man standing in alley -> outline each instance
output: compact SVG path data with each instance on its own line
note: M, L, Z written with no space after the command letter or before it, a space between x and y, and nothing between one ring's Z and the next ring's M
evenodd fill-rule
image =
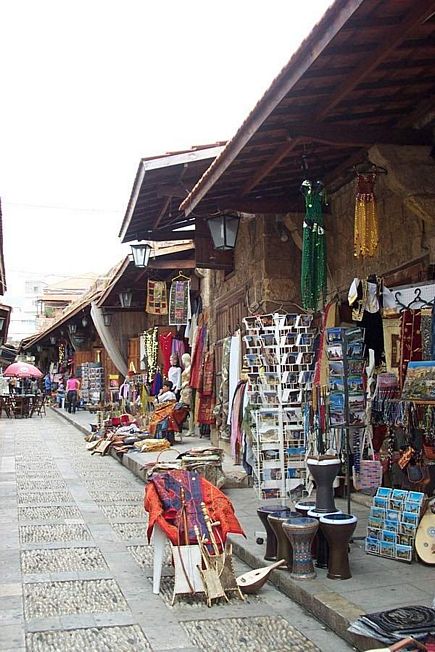
M78 395L80 387L80 382L73 374L67 379L66 390L66 398L67 408L69 413L75 413L78 400Z

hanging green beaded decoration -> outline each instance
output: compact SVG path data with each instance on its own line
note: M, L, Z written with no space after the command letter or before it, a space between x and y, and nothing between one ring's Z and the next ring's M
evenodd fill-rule
M305 180L301 187L305 200L305 217L303 227L302 266L301 267L301 296L304 309L316 311L322 299L322 307L326 300L327 279L326 270L326 243L322 210L322 206L326 204L326 194L322 183L316 182L314 188L310 180Z

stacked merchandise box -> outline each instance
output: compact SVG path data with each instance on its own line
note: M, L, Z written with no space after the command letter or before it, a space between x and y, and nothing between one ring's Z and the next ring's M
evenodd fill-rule
M100 363L92 363L88 362L81 364L81 398L85 404L88 403L94 404L100 402L104 393L104 374L103 369Z
M310 396L314 367L312 317L308 315L288 314L268 314L244 318L246 353L246 362L248 369L248 392L254 419L253 444L256 456L256 465L254 469L254 484L261 499L286 499L292 491L305 483L305 466L306 438L304 430L303 404Z
M373 500L368 521L367 536L365 544L365 549L368 554L373 554L398 560L411 562L413 553L416 531L422 512L424 494L419 492L379 487Z

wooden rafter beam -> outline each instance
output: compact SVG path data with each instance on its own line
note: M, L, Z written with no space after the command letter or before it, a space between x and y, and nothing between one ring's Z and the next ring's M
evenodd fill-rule
M316 120L323 120L331 111L336 106L371 72L401 43L406 40L408 34L430 16L435 10L435 0L415 0L410 10L402 21L385 32L380 39L380 44L367 55L362 62L344 82L342 82L330 99L326 102L320 110L316 111Z
M168 195L164 201L158 216L152 228L157 228L163 219L170 205L173 195ZM188 167L188 163L184 163L184 164L180 173L177 180L177 185L180 184L186 171ZM178 201L177 203L177 210L178 208Z
M235 197L227 200L219 201L219 209L226 210L231 210L239 212L254 214L282 214L297 210L296 202L285 198L282 199L254 198Z
M180 184L162 184L157 186L157 197L174 197L184 199L189 193L189 189L185 188Z
M297 145L302 141L296 137L296 139L288 138L287 142L280 145L272 157L268 159L264 165L260 167L250 180L242 187L241 195L244 196L247 194L261 182L292 150Z
M152 269L174 269L178 270L189 269L193 269L196 267L196 263L195 259L184 259L162 260L157 259L153 260L150 259L147 268Z
M347 125L323 124L311 124L309 125L298 125L291 128L289 135L294 138L302 138L313 142L317 142L339 147L362 147L371 146L376 143L383 144L406 145L431 145L434 139L432 129L396 129L392 128L363 126L354 127Z

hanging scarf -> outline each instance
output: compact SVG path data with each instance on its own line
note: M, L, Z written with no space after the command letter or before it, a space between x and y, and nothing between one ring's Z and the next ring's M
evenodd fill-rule
M231 411L231 450L233 458L236 464L240 464L242 440L242 429L244 396L246 388L246 381L240 381L234 394Z
M199 394L198 421L199 425L212 425L215 423L214 410L215 403L214 390L214 350L212 349L205 354L204 359L201 388Z
M174 280L171 285L170 289L169 304L169 325L176 325L176 326L189 324L188 323L191 317L190 290L190 280Z
M160 358L163 364L163 373L166 378L170 367L170 358L172 351L173 332L169 331L169 332L159 334L158 339L159 346Z
M401 317L400 350L399 385L402 389L405 380L408 363L411 361L422 361L422 355L421 322L421 310L415 310L407 309L402 312Z
M379 236L377 208L374 187L376 176L375 172L365 175L357 174L357 187L355 208L354 229L354 255L363 257L374 256L378 248Z
M303 229L302 263L301 272L301 292L303 308L309 310L317 310L319 302L325 303L327 285L326 266L326 243L322 210L322 206L325 202L325 192L323 187L318 181L314 189L310 181L305 180L301 188L305 198L305 207L306 211Z
M165 281L155 281L148 278L147 285L147 291L146 312L150 314L160 315L164 315L168 314L168 306L167 287Z
M207 326L201 326L197 328L195 343L193 350L191 371L190 386L195 389L200 389L203 369L203 358L207 337Z

